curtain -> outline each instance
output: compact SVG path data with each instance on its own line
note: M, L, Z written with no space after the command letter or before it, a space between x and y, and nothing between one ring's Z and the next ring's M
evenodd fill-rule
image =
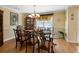
M52 15L44 15L40 16L41 17L37 19L39 20L49 20L54 16Z

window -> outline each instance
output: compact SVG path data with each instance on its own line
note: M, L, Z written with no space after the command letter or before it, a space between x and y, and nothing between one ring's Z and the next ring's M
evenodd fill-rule
M40 20L36 21L36 26L39 28L44 27L43 21L38 21Z
M50 19L49 21L47 20L37 20L36 23L36 27L38 28L42 28L49 29L47 28L52 29L53 25L53 23Z
M44 27L47 28L51 28L52 26L52 22L50 21L44 21Z

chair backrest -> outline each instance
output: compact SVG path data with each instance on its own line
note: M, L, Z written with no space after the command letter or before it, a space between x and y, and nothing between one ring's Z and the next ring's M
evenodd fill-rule
M30 36L30 32L29 31L23 30L25 37L26 39L26 36L29 40Z
M39 34L41 38L41 40L45 40L44 41L46 40L45 34L42 29L39 33Z
M22 39L22 31L17 29L13 29L14 31L15 37L17 41L23 40Z
M51 39L51 35L52 35L50 31L49 32L45 32L43 30L39 31L39 33L40 39L42 43L46 43L44 42L48 40L50 41Z
M22 29L22 27L23 26L19 25L17 27L18 30Z
M40 33L36 33L36 35L35 36L39 43L41 43L41 38L39 34Z
M46 40L46 38L43 31L42 30L38 32L40 33L37 34L37 37L39 41L41 44L42 45L44 45Z

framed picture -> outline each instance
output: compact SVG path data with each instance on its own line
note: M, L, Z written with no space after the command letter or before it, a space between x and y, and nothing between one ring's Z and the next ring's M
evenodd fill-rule
M18 25L18 14L13 12L10 12L10 24L11 26L16 25Z

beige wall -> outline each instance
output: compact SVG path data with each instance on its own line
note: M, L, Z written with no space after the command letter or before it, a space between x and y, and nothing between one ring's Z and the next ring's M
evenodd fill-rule
M53 16L53 18L54 26L55 30L59 30L64 31L65 25L65 11L58 11L60 12L55 12Z
M19 25L25 26L24 25L24 21L25 23L23 16L24 18L23 13L19 13Z
M22 25L26 26L25 25L26 22L25 19L27 16L27 14L26 13L22 13Z
M25 19L28 14L26 13L19 13L19 25L25 26L25 22L26 24Z
M17 13L16 11L11 9L5 8L0 7L1 11L2 9L4 13L3 14L3 35L4 41L11 39L15 36L14 35L13 28L16 26L11 26L10 23L10 12L14 12ZM22 16L21 18L22 15L18 13L19 16L19 24L23 25L22 24L21 22L22 20Z

